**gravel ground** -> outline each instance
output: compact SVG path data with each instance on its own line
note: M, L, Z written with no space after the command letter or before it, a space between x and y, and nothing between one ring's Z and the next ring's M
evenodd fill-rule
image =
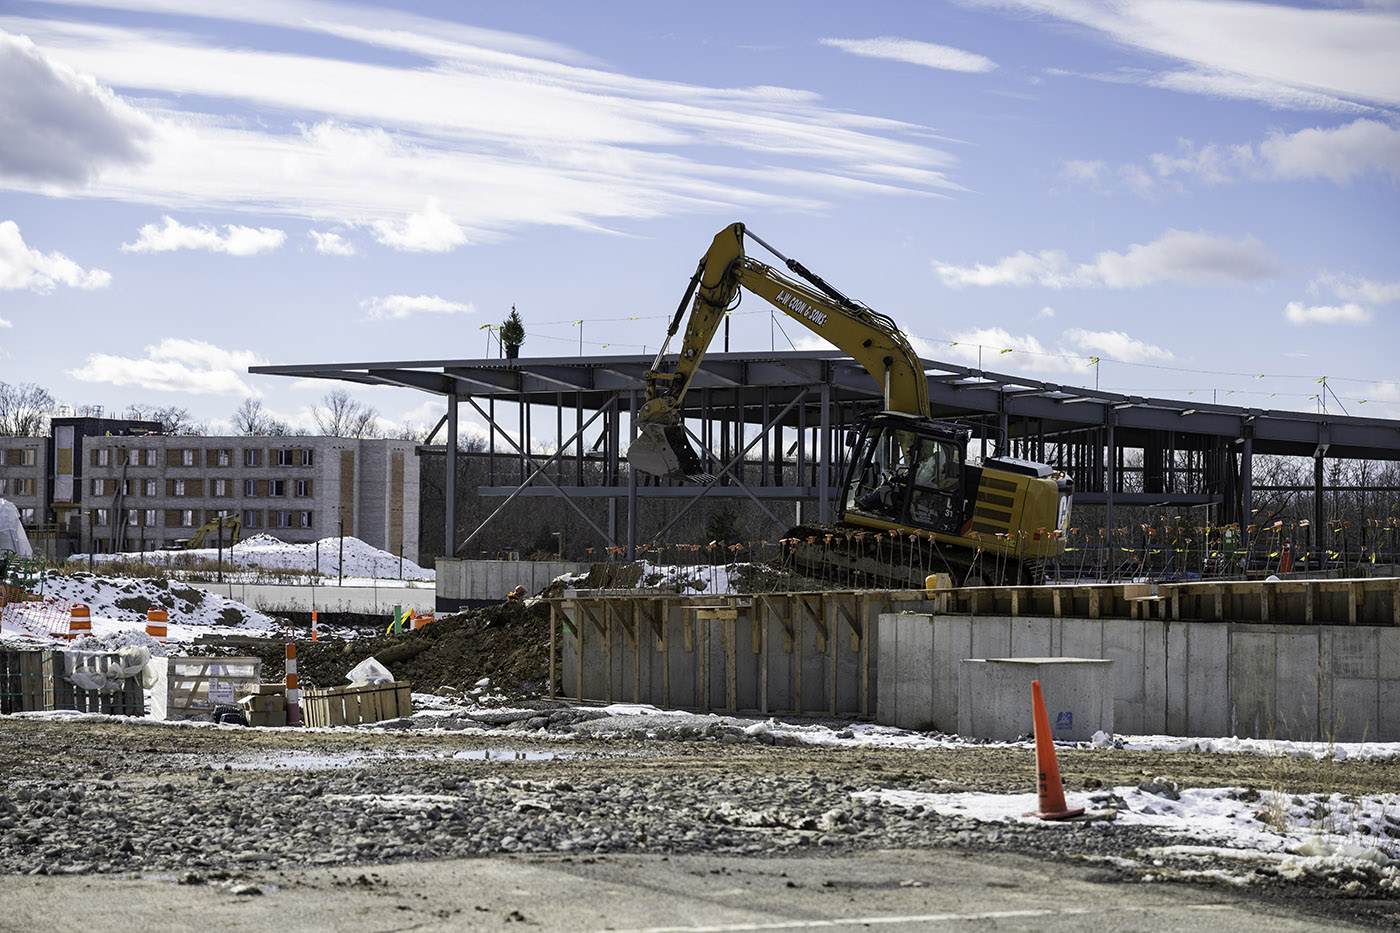
M165 726L131 721L64 721L19 717L0 718L0 874L157 873L184 883L238 884L240 875L261 869L341 866L535 852L677 854L707 853L760 858L892 848L942 848L1009 852L1095 863L1112 879L1211 882L1201 871L1242 868L1197 857L1174 862L1139 854L1177 840L1107 819L1071 823L987 823L854 801L856 791L890 787L935 792L1031 792L1034 762L1028 749L998 747L933 750L818 748L788 744L783 735L746 736L741 722L705 717L597 718L597 712L539 702L529 712L457 713L395 721L376 729L317 731ZM1092 806L1113 808L1109 787L1154 782L1281 789L1294 793L1369 793L1396 787L1394 763L1084 749L1061 751L1059 763L1069 791L1100 795ZM1261 864L1248 887L1262 898L1295 902L1299 909L1383 926L1400 924L1400 896L1390 875L1379 869L1285 881Z

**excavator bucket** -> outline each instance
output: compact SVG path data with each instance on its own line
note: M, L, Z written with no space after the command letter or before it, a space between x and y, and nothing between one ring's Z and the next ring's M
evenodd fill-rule
M669 478L690 478L702 475L700 460L688 442L683 426L670 426L658 424L639 424L640 434L627 450L627 460L634 469L650 475Z

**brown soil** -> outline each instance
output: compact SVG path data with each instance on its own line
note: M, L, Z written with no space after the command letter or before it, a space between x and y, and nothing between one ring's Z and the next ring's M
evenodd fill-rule
M490 677L492 686L508 692L543 692L547 685L549 649L549 605L542 603L532 606L512 602L439 618L425 627L405 633L347 640L328 639L313 643L303 638L297 641L297 669L301 686L328 687L345 685L347 672L367 658L374 657L398 680L410 683L415 691L431 693L445 686L466 692L484 677ZM284 674L285 649L281 641L265 646L238 645L237 653L262 657L264 681L278 681Z

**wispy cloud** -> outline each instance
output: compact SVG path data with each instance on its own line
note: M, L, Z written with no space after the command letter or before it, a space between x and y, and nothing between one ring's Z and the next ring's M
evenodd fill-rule
M338 233L312 230L308 234L314 241L316 252L325 255L348 256L355 255L356 250L353 244Z
M0 290L27 290L42 294L50 293L58 285L84 289L106 288L112 279L109 273L98 269L84 270L75 262L59 252L44 253L26 246L17 223L3 220L0 224Z
M1316 276L1310 286L1312 293L1328 292L1345 301L1365 302L1371 304L1385 304L1400 301L1400 282L1385 282L1366 279L1355 275L1324 272Z
M859 56L897 61L937 69L975 73L988 72L997 68L997 64L986 56L951 47L917 40L889 37L866 39L823 38L819 40L822 44Z
M161 225L147 224L141 228L136 242L122 244L121 249L126 252L145 253L167 252L185 249L224 253L234 256L245 257L281 247L286 238L285 232L279 229L263 227L255 228L238 225L225 225L223 235L210 225L186 226L165 215Z
M934 261L934 268L946 286L953 288L973 286L1041 286L1050 288L1129 289L1166 281L1198 286L1240 284L1271 277L1280 271L1279 264L1256 238L1248 237L1237 241L1202 233L1170 230L1149 244L1133 244L1124 252L1102 251L1092 261L1075 263L1064 250L1045 250L1034 254L1022 251L989 264L961 266Z
M435 295L429 296L388 295L380 297L372 297L361 302L361 307L367 310L371 319L401 319L417 313L435 313L439 314L462 313L472 313L476 309L469 303L465 303L450 301Z
M245 381L248 367L268 362L252 351L223 349L203 341L175 338L168 338L145 348L146 356L138 358L107 354L90 354L79 367L66 371L68 376L81 381L108 384L120 387L134 386L153 391L180 392L201 395L252 396L260 394Z
M111 166L136 165L147 159L144 145L151 135L151 121L96 81L44 56L28 37L11 35L0 29L0 176L40 186L65 188L86 183Z
M1282 4L1185 0L1163 3L1152 0L985 0L986 5L1040 13L1083 25L1114 42L1177 63L1163 70L1119 74L1114 80L1134 80L1187 93L1256 100L1274 107L1308 109L1355 109L1364 105L1400 106L1400 71L1394 67L1395 50L1400 47L1400 18L1394 6L1365 6L1348 9L1331 5L1297 6Z
M150 162L109 170L83 193L189 211L268 211L372 231L392 249L437 249L496 240L526 226L543 224L596 229L624 220L739 207L812 209L853 194L930 196L958 189L946 173L953 158L928 144L927 128L825 105L817 94L798 88L709 86L651 79L593 65L572 50L538 40L351 4L254 2L196 13L351 39L352 43L320 47L316 57L256 46L256 30L238 47L215 44L176 2L137 0L122 6L179 16L138 26L0 16L0 27L27 32L44 56L128 94L151 120ZM257 124L225 116L244 107L259 112ZM406 54L353 56L366 47ZM438 216L422 207L435 198Z
M1362 325L1370 323L1374 316L1371 310L1354 303L1331 306L1321 305L1311 306L1305 305L1301 302L1289 302L1285 309L1285 318L1294 325L1317 324L1335 324Z

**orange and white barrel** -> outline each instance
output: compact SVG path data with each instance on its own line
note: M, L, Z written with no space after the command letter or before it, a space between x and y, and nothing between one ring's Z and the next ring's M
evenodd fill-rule
M162 643L166 642L168 627L168 611L163 608L152 607L148 609L147 616L146 633Z
M300 700L301 692L298 685L296 658L296 643L288 643L286 647L285 664L285 685L287 726L303 726L300 707Z
M79 603L71 605L69 627L67 638L71 639L92 635L90 609L87 605Z

